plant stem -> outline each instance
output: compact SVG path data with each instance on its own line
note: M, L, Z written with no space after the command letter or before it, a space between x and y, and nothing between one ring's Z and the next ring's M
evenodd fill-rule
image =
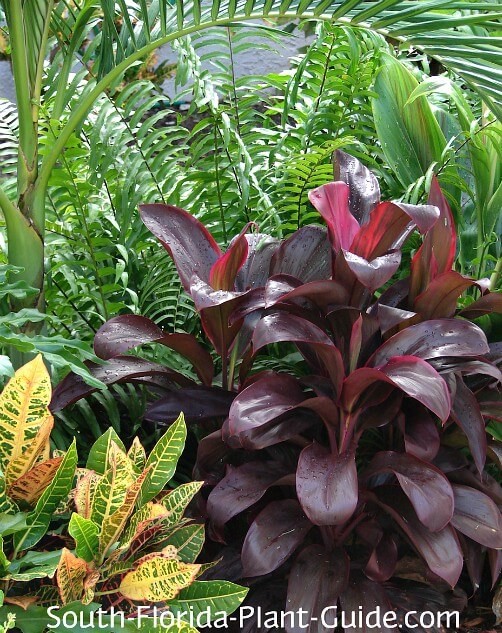
M490 281L490 290L494 292L497 288L499 279L500 279L502 272L502 257L498 259L495 269L491 276Z

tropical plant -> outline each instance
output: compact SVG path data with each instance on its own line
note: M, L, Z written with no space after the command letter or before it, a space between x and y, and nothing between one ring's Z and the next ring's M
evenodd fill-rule
M477 91L489 107L498 114L499 85L490 78L494 72L492 34L496 28L497 3L469 4L449 1L441 5L427 3L418 7L406 0L384 1L368 6L363 2L320 2L314 0L287 2L212 2L207 8L201 1L172 3L167 0L153 3L97 3L91 0L78 5L42 0L35 3L1 0L7 23L19 116L18 170L15 200L0 188L0 204L7 224L9 263L23 269L23 281L37 289L37 295L21 302L16 307L43 307L44 249L47 190L53 170L98 98L121 80L133 64L148 57L161 46L214 27L223 27L265 18L274 21L299 18L330 19L389 37L407 47L414 46L437 57ZM86 51L88 60L93 59L92 74L78 99L74 98L80 83L80 75L70 80L77 53L90 30L98 22L101 28ZM49 72L53 79L47 92L42 94L45 63L51 43L60 37L64 47ZM47 124L55 138L41 149L39 125L43 129ZM45 98L53 96L52 108L44 112ZM466 54L476 59L475 69L465 59ZM67 107L71 113L66 120L63 115ZM444 39L448 37L448 50L444 50ZM118 10L123 13L123 19L117 21Z
M166 491L166 486L173 476L185 442L186 428L182 414L159 440L148 457L137 438L127 451L112 428L94 443L88 456L86 468L77 470L77 456L74 443L65 455L51 455L49 440L53 419L47 407L51 395L50 378L39 356L16 372L0 396L0 416L2 424L0 510L0 577L4 606L0 610L0 620L12 612L16 615L16 625L24 631L33 631L33 619L40 620L36 630L43 631L51 619L46 609L44 618L40 613L47 606L97 609L120 605L123 612L133 616L141 603L161 603L158 609L169 610L172 614L187 613L201 625L207 624L216 615L228 614L237 608L246 595L246 590L228 582L195 580L208 566L195 563L204 543L204 525L183 517L186 508L201 486L201 482L191 482ZM195 631L188 624L174 620L170 631ZM49 533L50 523L58 521L58 532ZM154 623L152 630L163 630Z
M415 575L442 592L458 583L465 557L473 588L479 587L482 567L470 564L473 553L481 561L488 550L493 584L500 574L501 492L495 480L484 470L487 453L486 419L498 419L495 388L501 379L495 347L492 358L484 333L467 319L502 309L502 295L487 291L487 283L468 278L452 270L457 246L453 216L437 182L433 180L427 206L381 202L378 181L358 160L338 150L335 162L336 181L310 191L310 200L328 224L327 234L321 227L303 227L282 243L258 234L240 233L223 254L205 227L180 208L156 204L141 206L142 219L173 257L184 286L193 298L205 332L221 359L221 376L212 387L213 368L210 355L187 334L168 334L143 317L132 314L114 318L100 329L94 342L97 354L112 361L96 372L110 382L126 380L154 382L157 375L172 379L162 398L151 405L145 417L165 424L185 407L190 420L204 423L223 418L223 427L200 440L196 474L214 486L207 503L213 538L235 542L252 521L242 546L243 576L284 575L289 559L300 546L301 551L290 572L288 606L302 606L314 612L340 600L343 610L360 603L367 612L377 603L405 610L403 597L391 579L402 575L413 549L426 564ZM185 384L186 378L139 358L120 354L147 341L175 347L192 362L203 385ZM259 350L281 344L297 346L296 371L281 372L281 360L276 358L269 369L250 374L259 367ZM55 390L54 409L81 397L90 390L79 377L69 377ZM413 257L409 277L397 278L404 244L416 228L424 238ZM457 313L458 296L475 284L481 297ZM325 593L325 584L335 576L338 584ZM484 520L473 519L472 507ZM307 367L298 372L302 357Z

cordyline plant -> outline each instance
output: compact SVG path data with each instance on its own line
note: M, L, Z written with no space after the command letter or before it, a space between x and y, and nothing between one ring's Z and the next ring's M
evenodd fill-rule
M50 378L40 356L17 371L0 396L0 428L2 432L0 448L0 596L5 606L0 609L0 622L12 611L16 616L16 625L24 632L43 631L51 621L46 607L68 608L90 618L93 611L102 608L103 622L115 628L107 613L112 606L134 619L141 605L145 618L154 603L157 615L170 611L172 620L150 620L149 631L169 631L173 633L197 633L186 620L191 610L194 621L204 625L217 613L231 613L244 599L247 589L229 582L197 580L208 566L196 562L205 540L204 525L184 517L185 511L203 482L189 482L171 490L165 487L172 478L185 443L186 427L182 414L161 437L148 457L136 437L128 452L112 428L99 438L90 450L85 468L78 469L75 444L63 455L51 455L49 439L54 420L47 409L51 394Z
M244 230L223 254L205 228L184 210L162 205L144 205L141 218L173 257L185 289L192 295L206 334L221 358L222 376L214 386L212 357L188 334L166 334L145 318L131 315L114 318L99 330L94 347L99 356L111 359L109 366L95 368L96 374L111 382L124 379L151 382L165 394L151 405L146 417L155 421L171 421L183 408L191 422L222 418L223 426L200 441L195 473L213 487L206 504L213 539L240 550L240 564L229 563L229 575L255 579L256 601L277 606L277 589L287 574L287 609L305 609L316 619L326 606L338 605L341 612L398 611L429 609L431 601L443 607L449 595L457 609L465 596L457 586L464 567L475 591L479 587L487 558L494 585L502 566L501 487L485 469L487 454L497 463L501 447L487 443L487 420L500 420L500 344L489 346L482 330L468 319L501 309L501 295L488 292L485 280L473 281L454 271L456 236L451 213L437 182L433 180L427 206L380 202L379 186L373 175L352 156L336 152L335 181L310 192L310 200L326 221L327 229L304 227L282 242ZM122 353L142 343L154 341L174 348L191 360L203 384L199 386L170 370ZM305 360L304 377L271 371L252 373L253 360L267 345L294 344ZM56 409L91 391L78 377L69 377L59 387L52 405ZM412 259L410 276L396 280L406 239L416 230L423 235L422 244ZM476 283L481 297L458 313L457 302L463 292ZM325 630L313 619L309 631ZM285 629L296 633L297 627L289 621Z

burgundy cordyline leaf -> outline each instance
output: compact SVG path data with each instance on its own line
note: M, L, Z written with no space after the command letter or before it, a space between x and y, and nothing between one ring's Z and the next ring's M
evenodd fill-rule
M479 473L483 471L486 459L487 447L485 424L479 405L475 396L472 392L465 384L461 377L456 376L456 392L453 402L452 417L465 434L468 441L470 450Z
M411 355L424 359L432 359L445 356L455 357L480 356L490 352L484 332L475 324L459 319L440 319L427 321L409 327L393 336L380 346L367 363L370 366L384 365L392 356Z
M376 312L379 322L382 334L388 336L395 333L420 321L420 317L414 312L398 308L385 305L377 302L374 309L370 312Z
M145 420L158 423L162 426L172 423L182 411L187 422L201 422L209 419L226 417L236 393L213 387L196 386L198 387L179 389L157 400L149 406L145 414Z
M185 290L189 291L192 277L195 273L207 282L209 278L211 267L221 255L221 251L214 239L204 226L193 216L184 210L174 206L161 204L140 205L140 215L144 224L160 241L172 257L177 269Z
M489 561L492 574L492 584L491 588L492 591L500 577L502 570L502 550L488 549L488 555Z
M366 473L368 477L378 473L391 472L396 476L403 491L410 500L419 519L431 531L436 532L444 528L452 518L454 507L452 488L448 480L439 469L411 455L389 451L377 453L372 460Z
M214 371L213 362L211 356L197 341L193 336L183 333L176 333L172 334L166 333L147 317L130 314L128 315L120 315L109 320L99 329L95 336L94 343L94 350L97 356L104 359L109 359L116 356L121 355L137 346L147 343L157 342L178 352L187 358L192 364L202 382L207 385L211 384Z
M459 312L459 315L467 319L474 319L487 314L493 313L502 314L502 292L489 292L484 295Z
M210 285L216 290L233 290L236 277L239 271L243 267L248 255L248 242L245 235L250 225L250 222L244 228L240 234L233 240L224 254L220 256L212 266L210 271L209 280Z
M311 225L300 228L281 244L272 257L270 268L270 276L281 274L291 275L305 283L316 280L327 279L331 273L331 248L325 228Z
M274 298L273 302L269 299L266 307L271 307L280 300L281 303L299 299L307 299L322 309L327 309L328 306L342 305L345 306L349 302L349 297L346 289L339 283L333 280L320 280L306 283L292 289L286 293ZM271 278L270 283L273 283Z
M207 511L213 528L222 536L222 528L230 519L248 508L261 499L269 487L282 478L287 472L284 466L270 461L253 461L238 467L229 466L226 475L210 493L207 504Z
M372 292L384 285L392 276L397 270L401 261L401 255L400 251L393 251L375 258L370 261L356 254L343 250L342 253L347 264L358 280L362 284Z
M381 615L392 611L392 605L388 596L384 588L379 584L368 580L361 576L352 578L347 588L340 596L340 603L342 608L345 613L345 631L352 633L373 633L377 630L381 633L389 633L397 631L395 627L391 628L387 627L384 623L377 629L373 628L377 622L367 619L370 613L374 612L378 609Z
M414 403L406 411L403 431L406 453L414 456L422 460L430 461L436 457L440 446L440 436L436 425L430 414L425 408Z
M253 349L255 353L264 346L275 343L284 342L292 342L298 344L305 344L319 355L336 389L339 390L344 374L343 361L340 353L331 340L323 331L311 322L296 316L281 312L264 317L258 324L253 335Z
M207 485L216 485L224 475L225 469L225 461L232 457L232 452L222 438L221 430L218 430L202 438L198 444L196 464L193 475L195 480L204 480Z
M246 234L246 239L248 243L248 256L242 268L238 271L235 283L235 289L239 291L245 291L249 289L264 286L269 276L269 272L271 264L271 260L281 243L276 239L268 235L257 233Z
M102 365L87 363L86 365L91 374L106 385L112 385L116 383L129 382L143 384L150 384L169 391L177 384L183 387L193 386L194 382L181 374L156 363L132 356L119 356L108 361ZM75 374L68 374L58 385L53 393L50 407L53 412L59 411L70 404L97 391L97 388L89 385L79 376Z
M489 548L498 549L502 548L502 516L498 507L486 494L467 486L454 484L453 489L455 504L455 509L451 523L460 532L477 542Z
M277 374L255 382L240 392L233 402L229 412L229 416L223 427L223 437L231 447L256 449L271 445L300 433L313 423L315 416L302 414L298 409L305 400L305 395L298 380L286 374Z
M300 280L290 275L283 274L279 275L274 275L268 279L265 286L264 301L264 307L268 308L273 307L276 303L281 302L293 291L298 288L303 288L304 286ZM309 282L312 283L320 283L318 282Z
M437 276L415 300L413 304L413 309L421 315L423 319L435 319L452 317L455 313L459 297L464 291L475 283L474 280L467 278L453 270L451 270Z
M366 576L372 580L379 582L384 582L390 579L394 574L398 558L398 551L396 543L392 535L387 534L383 534L380 540L375 547L364 570Z
M486 559L486 553L484 548L478 543L460 533L458 535L464 556L465 563L469 576L470 580L475 591L479 588L484 570Z
M381 381L389 383L400 389L407 395L417 400L423 404L445 422L449 416L451 404L449 392L445 381L431 365L425 361L414 356L401 356L391 358L388 363L376 369L365 367L356 370L345 379L343 386L342 399L348 411L354 411L358 406L359 398L363 397L367 389L376 382ZM365 402L366 407L375 403Z
M342 249L349 250L354 239L360 229L359 223L351 213L349 207L349 196L350 190L348 185L339 181L329 183L310 191L308 195L310 201L325 220L328 226L332 245L335 252L339 252Z
M300 622L297 616L293 622L287 620L286 629L287 633L327 633L333 630L332 625L336 614L333 608L324 614L329 628L323 626L321 615L324 609L336 606L340 595L346 588L349 575L349 560L344 550L340 548L328 552L322 545L309 545L299 554L294 563L289 576L286 610L298 614L300 608L306 611L305 622Z
M352 156L340 150L336 150L333 156L334 170L334 181L344 181L349 187L349 207L352 214L361 225L365 224L369 218L371 212L380 200L380 189L377 179L372 172L368 169L358 160Z
M299 501L306 514L315 526L340 525L346 522L352 515L357 507L358 499L358 480L354 453L334 454L315 442L302 450L300 455L296 475L296 488Z
M452 588L456 585L463 567L463 555L454 529L449 525L437 532L433 532L423 525L416 515L408 499L396 490L383 490L379 488L374 491L378 494L379 504L391 515L433 572L448 583Z
M355 236L353 241L348 250L370 260L380 256L391 250L400 249L413 230L417 227L422 233L432 228L439 216L439 210L435 207L428 205L417 206L391 202L384 202L378 204L372 212L368 221Z
M258 515L247 533L242 550L243 576L248 577L265 575L273 571L286 561L303 541L306 535L313 526L304 513L296 500L290 499L271 503Z

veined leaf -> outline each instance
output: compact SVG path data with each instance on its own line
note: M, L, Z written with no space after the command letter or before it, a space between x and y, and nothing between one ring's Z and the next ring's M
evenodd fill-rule
M93 445L91 448L86 465L87 468L100 474L104 474L110 462L110 454L113 449L112 447L114 443L118 447L125 453L125 448L121 440L113 428L111 426Z
M74 501L79 515L84 518L90 518L92 509L92 502L96 488L101 478L95 471L89 470L78 480L74 495Z
M142 471L145 467L146 457L145 450L140 441L138 437L135 437L127 454L133 465L135 469L138 473Z
M99 537L99 552L103 560L107 553L114 544L118 542L127 521L133 510L143 482L148 475L148 470L145 470L142 474L128 489L123 503L117 510L103 520Z
M77 513L73 513L70 521L68 530L70 535L74 538L76 545L76 550L77 556L90 563L97 555L99 543L99 527L91 520L81 516Z
M6 488L6 484L4 476L0 470L0 513L16 514L17 507L7 495Z
M199 565L182 563L174 559L169 559L158 555L148 556L140 561L137 568L133 571L125 575L119 587L120 591L127 599L151 602L163 602L171 600L178 594L180 590L188 586L195 578L199 570Z
M196 494L199 492L203 485L203 482L190 482L179 486L162 499L162 503L169 513L170 524L173 525L181 519L187 507Z
M188 587L181 590L175 600L171 601L169 605L170 610L175 614L185 611L189 611L194 618L208 609L209 616L207 623L218 613L222 613L231 614L237 609L247 595L248 589L227 581L195 581Z
M60 561L57 570L57 583L62 603L65 605L71 602L80 600L84 592L84 580L87 574L88 569L86 561L77 557L65 547L62 552Z
M96 485L91 503L91 513L90 518L101 527L107 519L122 506L127 496L128 490L135 480L132 470L132 466L125 453L119 449L111 455L111 464Z
M50 448L49 439L54 423L52 415L48 413L47 414L36 434L22 453L22 454L10 461L5 470L5 477L8 486L12 485L18 479L25 475L37 460L44 452L48 452Z
M151 520L162 517L168 517L168 513L163 505L157 503L149 502L143 506L133 515L121 540L122 545L130 543L142 530L142 527L147 525Z
M203 524L192 524L182 526L172 531L167 540L163 542L163 547L175 546L179 557L183 562L191 563L195 562L203 547L205 538L205 528Z
M153 449L147 461L146 468L150 468L148 475L143 484L139 497L138 503L141 505L152 499L163 489L173 476L175 472L178 460L183 450L186 438L186 427L183 414L181 413L177 420L170 426L166 433L162 436Z
M51 395L50 377L39 354L37 357L16 371L14 377L10 379L0 396L0 468L5 472L9 462L16 459L21 455L23 450L36 435L47 416L47 409Z
M40 497L43 492L53 479L63 459L62 457L58 457L41 462L37 464L13 483L9 489L9 494L11 498L18 502L23 502L29 505L33 505Z
M27 529L15 534L14 539L14 544L17 550L27 549L33 547L44 535L50 523L53 514L62 500L67 498L72 488L77 464L77 457L76 444L74 440L62 461L52 481L42 494L37 503L34 510L28 514L27 521Z

